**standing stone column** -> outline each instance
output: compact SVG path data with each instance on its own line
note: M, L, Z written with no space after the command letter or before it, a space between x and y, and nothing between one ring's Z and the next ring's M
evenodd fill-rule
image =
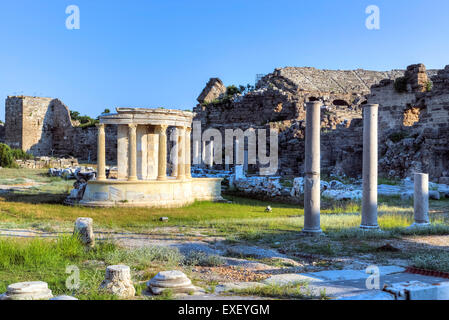
M320 137L321 121L320 116L321 102L306 102L306 109L305 158L304 214L304 227L303 231L305 234L318 235L322 233L320 226Z
M191 132L193 130L189 127L187 127L185 133L185 160L185 174L187 179L191 179L192 178L191 173Z
M178 170L177 179L179 180L183 180L186 178L185 173L185 127L177 127L178 135Z
M377 190L378 168L378 104L369 104L364 106L363 111L363 170L362 174L363 178L363 189L362 212L362 218L361 229L379 229L377 218Z
M137 141L136 137L137 125L135 124L130 124L128 125L129 131L129 172L128 181L137 181Z
M426 226L430 225L429 214L428 216L429 204L429 191L428 174L418 173L414 173L414 215L415 221L412 226Z
M157 180L158 180L162 181L167 179L166 173L167 157L167 137L166 133L167 127L166 125L158 125L160 126L156 126L156 133L157 133L159 137L158 156L158 175Z
M98 172L97 180L102 181L102 180L106 180L106 173L105 168L106 164L105 157L105 125L103 124L97 124L98 131L97 142L97 174Z

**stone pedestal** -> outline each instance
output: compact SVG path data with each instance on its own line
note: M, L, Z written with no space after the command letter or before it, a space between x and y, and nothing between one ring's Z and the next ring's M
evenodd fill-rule
M130 267L123 265L114 265L112 266L108 266L106 270L105 279L101 284L100 289L112 294L116 295L121 298L127 298L135 296L135 289L131 280Z
M320 116L321 102L308 102L306 105L306 113L305 156L305 179L304 202L304 226L303 233L307 235L319 235L323 232L320 227L320 129L321 125Z
M95 245L95 238L93 230L93 219L91 218L78 218L75 223L74 231L75 232L73 233L78 235L81 241L85 246L92 247Z
M48 288L48 284L44 282L38 281L33 282L24 282L12 284L7 287L7 292L0 296L0 300L47 300L53 297L51 290Z
M378 104L370 104L364 106L363 111L363 170L362 174L363 178L362 220L360 228L365 229L372 229L377 230L379 229L377 217L377 197L378 161Z

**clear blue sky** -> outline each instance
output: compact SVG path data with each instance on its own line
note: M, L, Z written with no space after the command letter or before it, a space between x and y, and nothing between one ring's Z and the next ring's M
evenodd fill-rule
M0 98L16 94L58 97L72 109L95 117L106 108L112 109L118 106L192 108L196 103L196 98L210 77L220 77L227 85L254 83L256 73L270 73L275 67L292 66L311 66L319 68L340 69L364 68L374 70L387 70L421 62L429 68L441 68L449 63L449 1L445 0L318 0L312 1L290 0L229 0L223 1L119 0L2 0L0 4ZM78 5L81 13L81 30L66 30L66 7L72 4ZM380 30L368 30L365 26L365 8L373 3L380 8ZM4 119L3 102L0 111L0 119Z

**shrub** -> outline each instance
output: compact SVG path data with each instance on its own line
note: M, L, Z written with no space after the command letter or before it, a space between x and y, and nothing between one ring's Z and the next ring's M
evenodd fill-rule
M5 144L0 144L0 166L3 167L11 168L16 166L12 152L11 148L7 145Z
M16 168L17 166L15 162L15 160L25 160L32 159L35 157L31 154L27 153L20 149L11 149L8 145L0 143L0 165L1 167L12 168Z
M14 159L19 160L29 160L34 158L35 157L31 154L27 153L21 149L11 149L11 153Z
M407 92L407 78L405 77L400 77L396 79L394 83L394 87L397 93L403 93Z
M432 91L433 85L431 81L427 81L426 86L426 92L428 92Z

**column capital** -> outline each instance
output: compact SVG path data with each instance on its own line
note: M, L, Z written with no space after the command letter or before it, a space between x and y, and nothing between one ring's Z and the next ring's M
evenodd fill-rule
M104 129L105 128L105 124L103 123L96 123L95 126L99 129Z
M156 125L155 128L155 132L158 134L162 134L166 135L166 131L168 127L168 125Z
M187 134L191 133L192 129L191 127L185 127L185 130Z
M133 124L135 123L131 124L128 124L128 128L134 130L132 129L137 129L137 124Z

